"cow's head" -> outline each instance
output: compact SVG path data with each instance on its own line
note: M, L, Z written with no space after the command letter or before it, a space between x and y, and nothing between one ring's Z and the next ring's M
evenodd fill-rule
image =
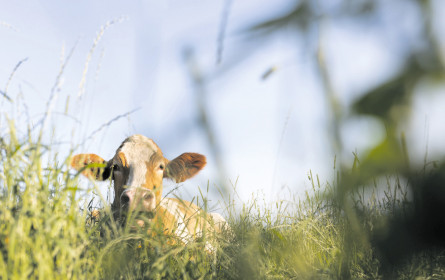
M125 140L117 150L113 158L107 161L94 154L79 154L74 156L71 161L71 166L87 177L94 180L106 180L110 178L114 181L115 199L114 197L113 208L118 209L124 208L137 209L140 211L153 211L161 199L162 191L162 182L163 178L169 178L175 180L177 183L182 182L198 173L206 165L206 160L205 156L195 153L185 153L170 161L164 158L160 148L155 144L153 140L141 135L133 135Z

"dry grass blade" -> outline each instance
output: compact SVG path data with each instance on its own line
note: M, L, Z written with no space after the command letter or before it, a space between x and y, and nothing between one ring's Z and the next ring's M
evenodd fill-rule
M85 91L86 78L88 73L89 67L90 62L97 46L108 28L114 24L122 22L125 18L126 17L120 17L106 22L106 24L101 26L99 31L93 42L93 44L87 56L81 80L79 85L79 89L78 98L80 99L84 93Z
M94 137L95 133L96 134L105 128L109 126L114 122L131 114L141 109L139 108L137 108L133 110L123 114L117 116L106 123L105 123L91 133L81 144L82 146L87 141Z
M68 63L70 60L76 48L78 42L76 42L76 43L71 49L66 59L63 59L64 48L62 48L61 63L60 68L53 86L51 89L51 93L46 105L46 109L43 117L40 121L39 123L43 125L40 131L39 139L39 143L43 135L43 132L45 128L47 122L52 113L54 104L56 99L57 99L57 95L60 90L62 83L62 76Z
M3 92L1 92L2 96L4 96L8 101L12 102L12 100L7 94L9 86L12 80L18 69L22 64L23 63L29 59L27 58L24 59L19 61L14 68L9 77L7 83Z
M12 102L12 100L5 92L1 91L0 90L0 95L1 95L10 102Z

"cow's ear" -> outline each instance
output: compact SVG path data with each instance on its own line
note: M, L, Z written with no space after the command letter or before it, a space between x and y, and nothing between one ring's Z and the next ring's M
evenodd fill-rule
M200 154L194 153L185 153L168 162L165 169L164 174L164 178L170 178L176 181L176 183L182 182L192 177L198 173L206 164L206 157Z
M111 171L111 166L103 159L99 156L95 154L78 154L72 158L70 163L71 167L81 172L86 177L93 180L101 180L99 181L105 180L110 177Z

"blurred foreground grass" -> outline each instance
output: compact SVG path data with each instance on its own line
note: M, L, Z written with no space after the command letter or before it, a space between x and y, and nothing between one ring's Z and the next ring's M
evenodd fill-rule
M412 279L416 277L423 279L445 279L445 255L441 249L441 219L438 228L434 228L436 205L441 203L442 167L437 167L429 172L419 173L417 183L426 183L434 188L423 187L417 197L433 197L439 201L426 203L415 198L408 182L397 175L385 175L373 179L371 186L356 187L342 193L339 186L348 182L360 182L349 179L360 169L356 161L351 173L341 175L332 183L321 184L318 176L308 175L313 188L300 198L290 195L291 199L270 205L261 202L261 197L254 197L250 202L241 204L229 197L224 214L233 230L218 237L216 254L207 254L204 249L205 238L185 246L171 244L165 235L149 236L144 231L137 232L114 221L107 208L103 209L104 217L98 222L92 218L85 201L86 190L79 189L78 175L68 169L67 159L59 159L55 150L34 140L29 134L17 135L14 122L10 120L8 133L3 134L0 143L0 274L2 279L221 279L370 279L389 278ZM418 212L419 202L424 210Z

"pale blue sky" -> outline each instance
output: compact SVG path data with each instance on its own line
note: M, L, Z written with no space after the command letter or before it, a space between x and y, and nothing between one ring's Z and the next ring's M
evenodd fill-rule
M240 30L248 25L285 12L290 1L245 0L232 2L227 28L222 64L216 64L217 38L224 1L177 1L132 1L124 4L120 1L78 1L74 2L48 1L17 2L1 0L0 23L0 90L4 88L13 69L20 60L28 57L15 74L6 92L16 101L22 93L33 123L40 119L59 71L62 57L66 58L71 49L75 49L63 73L54 112L64 112L69 95L68 113L78 120L54 113L58 141L78 143L102 125L119 115L140 107L137 112L112 124L86 143L78 152L94 152L108 159L127 136L138 133L153 138L170 160L185 151L210 154L203 132L195 127L196 109L190 80L181 53L186 46L194 48L201 71L210 77L207 85L209 117L222 151L227 172L224 182L238 182L237 190L243 201L259 190L271 201L285 194L287 188L301 194L309 185L307 172L319 173L322 181L331 180L334 159L327 131L327 105L313 63L313 54L308 52L304 42L290 31L275 36L264 42L244 40ZM346 21L333 23L327 19L322 35L326 43L326 57L338 98L345 109L361 93L395 73L400 65L399 56L411 31L416 29L414 10L408 7L402 11L395 10L383 11L380 21L365 27L353 25ZM411 125L406 128L414 156L423 157L428 134L430 158L442 157L445 138L443 131L443 85L425 90L432 93L416 98ZM383 137L383 128L373 119L362 118L346 122L342 130L346 159L352 159L352 151L365 149ZM216 163L210 157L208 165L202 173L180 188L180 193L187 197L198 195L197 185L204 189L209 180L211 188L216 182ZM107 28L91 55L85 77L85 88L79 89L93 42L100 30L109 20L118 20ZM236 67L228 68L228 64L245 48L249 49ZM260 76L273 65L279 69L264 82ZM2 111L12 114L11 105L1 100ZM391 21L407 33L397 34ZM66 151L71 145L61 145L60 149ZM5 124L3 119L0 127L4 131ZM218 195L213 193L210 198L217 199ZM167 191L173 184L167 183Z

